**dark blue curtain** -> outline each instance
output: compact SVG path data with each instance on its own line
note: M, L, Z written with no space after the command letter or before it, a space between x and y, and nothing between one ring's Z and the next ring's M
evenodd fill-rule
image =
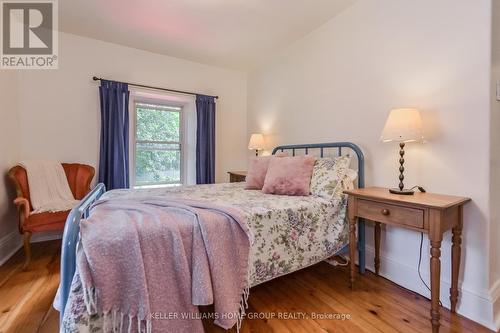
M129 187L129 117L128 110L129 96L128 85L125 83L102 80L99 88L101 115L100 159L99 166L99 181L105 184L107 190Z
M197 124L196 153L196 178L197 184L210 184L215 182L215 116L216 106L214 97L201 95L196 95Z

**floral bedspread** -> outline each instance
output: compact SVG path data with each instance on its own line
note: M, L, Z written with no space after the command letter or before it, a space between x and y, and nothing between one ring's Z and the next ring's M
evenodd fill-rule
M179 197L207 201L224 205L230 205L241 210L247 218L247 222L252 234L249 262L249 272L251 287L256 285L319 262L332 256L348 243L348 226L345 220L347 199L342 193L343 189L340 185L332 200L314 196L286 196L265 194L257 190L244 190L244 183L223 183L218 184L130 190L115 190L105 193L105 198L121 198L143 196ZM77 273L73 281L64 319L64 327L66 332L108 332L103 326L100 316L89 316L86 310L80 281Z

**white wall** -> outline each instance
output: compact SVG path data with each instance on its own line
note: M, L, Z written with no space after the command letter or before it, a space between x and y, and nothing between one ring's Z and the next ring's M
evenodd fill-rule
M18 157L19 125L17 106L16 89L17 73L14 71L0 71L0 101L2 101L0 108L0 265L18 248L19 240L17 229L17 219L12 201L15 197L15 192L10 180L7 179L6 173L17 161Z
M500 102L496 98L496 84L500 79L500 1L494 0L492 8L492 66L491 85L492 89L491 98L492 103L491 107L490 128L491 141L490 146L491 161L490 176L491 180L490 193L491 211L490 252L490 263L492 268L490 273L491 281L491 295L495 303L494 312L496 315L496 320L497 326L500 326L500 241L500 206L494 203L500 202L500 165Z
M267 134L271 145L351 140L362 147L366 155L367 185L392 186L397 185L398 165L397 145L379 143L379 137L389 110L394 107L415 106L422 110L428 142L422 145L408 145L406 163L406 185L421 184L429 191L471 197L474 201L466 206L461 274L462 300L459 304L459 312L493 328L491 303L489 293L489 183L490 52L490 0L464 1L359 0L356 4L290 47L270 63L248 75L248 133L261 131ZM418 279L416 268L418 262L419 234L413 232L387 227L382 238L382 272L390 279L420 293L428 294ZM447 306L450 275L450 233L446 233L442 248L442 302ZM373 254L373 234L371 228L367 232L369 265ZM422 270L428 279L428 254L426 250Z
M21 123L20 150L20 158L46 158L87 163L97 167L98 163L100 118L99 113L98 83L91 80L93 75L116 80L197 92L221 96L217 102L216 173L216 181L227 181L227 170L244 168L246 152L246 138L240 134L246 132L246 73L213 67L104 42L64 33L60 33L59 70L30 70L20 71L18 83L19 95L19 115Z
M98 82L91 81L93 76L202 93L221 96L217 101L216 138L216 182L228 181L227 170L240 170L246 165L246 137L241 133L246 133L246 73L213 67L69 34L59 33L59 70L47 70L0 71L1 116L0 129L0 170L3 174L13 165L23 159L39 158L59 160L63 162L79 162L98 167L100 119L99 113ZM0 180L0 265L20 246L15 212L12 205L13 193L3 176ZM35 234L34 241L38 241L60 237L59 233Z

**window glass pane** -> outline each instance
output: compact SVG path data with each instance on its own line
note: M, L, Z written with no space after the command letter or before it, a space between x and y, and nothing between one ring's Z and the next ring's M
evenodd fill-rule
M171 141L180 142L180 112L176 111L179 108L172 108L157 106L157 107L145 104L137 104L136 106L137 124L136 137L138 141L142 140L155 141Z
M181 108L152 104L136 103L136 129L135 186L170 184L180 184L182 179L181 170L181 150L180 139L181 135L180 114ZM162 143L164 142L179 142L177 143Z
M181 154L179 145L151 144L146 144L138 143L136 147L136 170L135 168L136 184L137 186L152 184L164 184L181 183Z
M144 150L163 151L170 151L174 150L176 151L181 149L181 148L180 144L176 143L171 143L151 142L146 142L138 141L136 145L138 149Z

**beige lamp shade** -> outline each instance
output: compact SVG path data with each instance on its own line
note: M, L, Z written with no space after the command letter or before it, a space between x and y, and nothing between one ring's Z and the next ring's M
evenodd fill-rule
M262 134L258 133L255 133L251 135L248 146L248 149L253 150L260 150L264 149L264 138Z
M423 139L421 115L417 109L411 108L400 108L391 110L381 135L381 141L386 142L396 141L399 142L407 142L420 141Z

